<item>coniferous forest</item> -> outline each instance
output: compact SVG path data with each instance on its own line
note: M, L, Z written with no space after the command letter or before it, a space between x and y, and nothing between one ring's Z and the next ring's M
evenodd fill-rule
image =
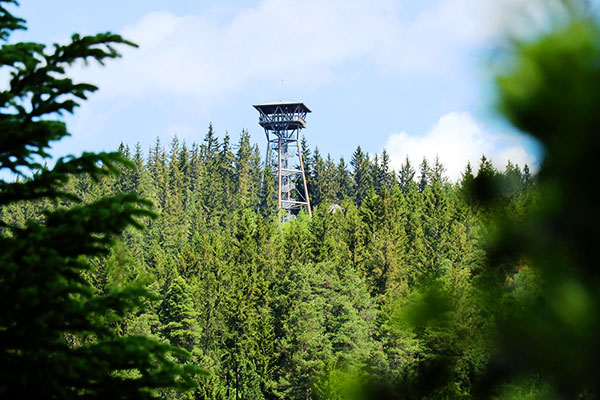
M80 59L103 61L119 56L118 46L136 46L118 35L74 36L70 44L49 49L35 43L6 43L11 32L24 27L25 22L9 13L0 0L0 65L12 73L10 87L0 93L0 169L11 172L11 178L0 178L0 398L344 399L444 399L465 398L526 399L599 398L600 279L594 253L598 247L600 215L593 195L600 98L600 31L594 18L574 15L568 23L532 41L516 43L511 69L498 74L498 108L516 127L538 138L546 151L540 174L510 162L499 172L483 154L478 165L466 165L460 181L450 182L438 158L413 165L406 159L399 171L391 170L388 153L368 154L358 147L348 160L335 160L303 140L302 149L313 211L282 224L277 215L274 177L246 130L234 136L207 127L193 144L173 138L144 150L139 144L123 143L114 153L86 153L44 163L52 143L68 135L68 128L56 114L71 112L98 88L70 80L65 68Z

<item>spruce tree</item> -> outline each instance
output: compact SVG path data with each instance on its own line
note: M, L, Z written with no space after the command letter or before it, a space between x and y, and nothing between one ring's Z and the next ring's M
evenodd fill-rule
M418 186L419 192L423 192L427 186L431 183L431 168L429 165L428 161L425 156L419 166L419 173L420 173Z
M167 388L188 389L195 385L191 367L181 367L168 360L169 352L185 356L185 352L143 336L118 336L113 323L140 305L151 294L139 286L120 286L99 295L84 276L91 270L89 258L107 255L116 238L129 226L140 227L139 217L154 216L148 209L150 203L133 194L120 194L69 208L59 207L45 211L40 221L28 220L23 227L6 221L0 221L0 381L0 398L99 398L139 399L156 397L156 389ZM81 199L67 189L72 176L89 175L93 181L118 173L121 167L132 165L119 153L88 153L58 158L51 168L38 161L50 158L50 144L69 135L65 123L55 117L64 113L70 113L97 88L91 84L75 82L66 75L66 67L80 61L95 60L100 63L119 56L116 45L135 45L112 32L83 37L75 33L67 45L56 44L50 49L39 43L6 43L12 31L25 28L25 21L12 15L6 8L17 1L1 0L0 5L0 64L3 70L10 73L10 86L0 93L0 172L9 171L20 179L0 178L0 209L29 200L78 203Z
M360 206L362 203L372 185L372 176L371 165L369 159L368 154L363 152L359 145L354 152L350 163L353 168L353 192L356 204Z
M401 190L403 194L407 195L410 190L411 186L416 185L414 178L416 173L409 160L408 155L404 161L399 172L398 177L398 182Z
M250 199L252 191L253 182L252 181L252 167L251 163L252 153L252 148L250 142L250 134L246 131L242 131L237 147L237 151L234 160L234 173L236 184L236 200L240 205L243 208L250 204Z
M189 287L183 279L177 275L171 281L166 291L166 293L158 310L158 314L161 324L160 332L173 345L192 351L201 335L194 306Z
M376 170L376 174L375 185L379 192L382 188L386 188L389 192L392 188L392 187L396 180L395 172L390 168L390 159L389 154L384 148L379 158L379 162L375 164Z
M337 165L336 172L336 176L338 192L336 193L336 197L338 202L342 202L347 197L351 196L352 190L352 178L347 166L343 157L341 157Z
M315 148L312 161L312 172L310 177L312 182L311 189L309 193L311 204L313 208L317 207L322 202L326 199L328 193L327 182L327 175L325 162L318 148Z

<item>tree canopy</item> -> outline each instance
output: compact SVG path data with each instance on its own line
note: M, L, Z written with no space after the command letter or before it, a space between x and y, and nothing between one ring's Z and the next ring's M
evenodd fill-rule
M567 23L527 41L515 41L508 68L498 76L499 108L515 126L538 138L545 148L545 161L538 175L509 161L502 172L483 154L478 164L467 164L459 182L449 182L439 158L411 165L407 156L399 171L392 171L388 153L368 154L359 145L347 164L301 141L313 214L300 213L291 221L281 224L275 215L273 172L261 164L260 152L245 130L236 137L207 128L200 142L187 143L176 136L164 143L158 138L149 150L123 143L114 153L87 153L50 160L50 145L69 134L60 114L73 111L96 87L68 79L66 68L78 59L102 62L119 56L118 47L134 45L118 35L74 36L69 44L50 47L34 43L9 44L10 33L26 24L5 9L14 1L0 0L0 65L11 73L10 88L0 93L0 170L10 171L12 178L0 178L0 393L3 397L68 398L284 399L457 398L598 399L600 286L594 259L598 238L598 211L593 198L599 75L600 33L596 19L574 15Z

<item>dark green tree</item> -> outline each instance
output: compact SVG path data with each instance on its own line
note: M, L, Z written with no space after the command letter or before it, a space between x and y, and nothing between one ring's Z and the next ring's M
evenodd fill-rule
M401 167L401 168L398 174L398 182L402 193L406 195L410 190L412 186L416 186L415 177L415 171L410 162L408 156L407 156Z
M473 175L473 171L470 162L468 162L467 165L461 175L461 179L459 182L460 191L463 196L469 196L472 189L473 183L475 176Z
M253 178L253 150L250 141L250 134L246 131L242 131L237 147L237 151L234 158L234 174L236 185L236 192L235 199L241 207L252 207L254 202L252 201L253 194L256 190L255 186L255 182ZM269 186L272 183L269 178Z
M323 202L331 199L333 195L332 176L327 169L326 163L319 151L318 148L315 148L312 161L312 169L310 177L311 183L311 190L309 194L312 207L316 207Z
M346 198L351 196L352 192L352 178L347 166L343 157L341 157L337 165L336 172L336 176L338 191L336 195L338 201L341 202Z
M152 185L152 191L154 194L153 198L155 206L159 212L165 207L167 191L168 181L167 156L159 137L157 137L153 147L149 150L148 163L147 167L150 177L150 181Z
M499 357L494 360L494 367L503 366L501 378L505 380L542 375L554 393L544 395L562 398L598 398L600 392L597 377L600 372L600 362L596 355L600 350L600 319L597 311L600 304L600 277L595 253L599 243L600 216L595 196L596 154L600 141L596 131L600 119L597 110L600 104L600 25L596 15L580 15L573 11L564 23L533 41L517 43L511 64L512 68L498 78L500 109L516 127L535 136L545 147L545 160L536 179L540 200L525 219L507 213L498 225L502 228L496 239L489 268L495 274L508 272L515 283L505 298L510 300L505 308L501 306Z
M433 184L438 183L443 184L447 182L447 179L445 175L446 170L445 168L439 159L439 156L436 156L433 167L431 169L431 183Z
M133 194L121 194L108 198L101 198L89 204L45 210L40 221L28 220L23 227L0 220L0 380L0 397L7 398L154 398L158 388L190 389L195 385L192 367L181 367L169 360L169 353L185 356L185 352L143 336L119 336L113 328L114 322L141 305L151 294L138 285L119 286L99 295L83 276L90 270L89 258L107 255L116 238L129 226L141 228L139 218L154 216L148 209L150 203ZM67 45L55 44L52 48L36 43L6 43L12 31L25 28L25 21L12 15L6 7L17 1L3 0L0 4L0 66L10 74L10 85L0 95L0 172L10 172L19 179L0 178L0 208L33 200L76 203L81 200L68 189L69 178L86 174L94 181L118 173L120 167L132 165L119 153L86 153L57 159L53 167L46 167L40 160L48 159L50 144L69 135L65 123L54 118L64 113L70 113L97 88L91 84L75 82L66 76L66 68L79 61L95 60L100 63L119 56L115 45L134 45L112 32L83 37L75 33Z
M161 324L160 333L173 345L192 351L202 334L197 319L198 317L195 311L193 302L189 287L183 279L177 275L172 279L164 297L158 310L158 314Z
M372 185L372 172L371 165L368 154L363 152L359 145L354 152L350 163L353 168L353 192L356 204L360 206L363 200L366 196Z
M418 186L419 192L423 192L427 186L431 183L431 177L432 171L428 161L425 156L419 166L419 173L420 173Z
M383 187L390 191L396 180L395 172L392 169L391 171L389 154L384 148L381 154L376 161L374 165L375 170L374 172L375 180L374 178L375 187L379 193Z

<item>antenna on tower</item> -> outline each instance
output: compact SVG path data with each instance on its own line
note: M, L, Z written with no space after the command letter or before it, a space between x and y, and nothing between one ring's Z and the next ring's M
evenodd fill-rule
M311 112L302 102L290 102L281 100L274 102L255 105L253 107L259 111L259 124L264 128L268 143L266 158L266 164L271 166L273 171L276 171L277 187L277 208L283 222L295 217L302 207L306 207L310 216L312 216L306 178L299 139L301 130L306 127L306 115Z

